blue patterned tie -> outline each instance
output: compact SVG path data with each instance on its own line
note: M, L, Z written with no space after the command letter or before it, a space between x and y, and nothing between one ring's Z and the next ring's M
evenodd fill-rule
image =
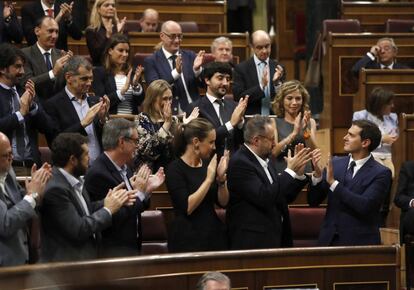
M347 170L345 174L344 181L344 185L349 184L352 180L354 172L354 168L356 164L355 161L351 161L350 165L349 163L349 168Z

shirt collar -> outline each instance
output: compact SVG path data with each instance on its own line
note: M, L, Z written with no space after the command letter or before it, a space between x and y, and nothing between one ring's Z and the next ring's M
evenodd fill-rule
M42 48L37 41L36 44L40 51L43 56L45 52L46 54L46 52L50 53L50 58L51 56L52 49L47 50L47 51Z
M254 61L257 67L260 63L264 62L262 61L254 54L254 56L253 54ZM266 64L269 64L269 58L268 58L265 60Z
M122 167L121 167L116 164L106 152L104 152L104 153L112 163L114 165L118 172L121 172L126 174L127 170L127 167L125 163Z
M206 93L206 96L211 103L214 104L215 104L215 101L220 98L218 98Z
M4 186L5 182L6 178L7 178L8 172L4 172L6 173L0 174L0 184L3 184Z
M162 50L166 58L169 60L169 59L173 54L169 52L163 47L162 46ZM174 55L178 56L179 55L179 51L177 51Z
M51 7L50 8L44 4L42 0L40 1L41 3L41 5L44 12L48 10L49 9L55 10L54 9L54 5Z
M65 87L65 91L68 96L70 100L70 101L74 100L78 102L78 100L70 91L67 87L66 85ZM88 96L88 94L86 94L86 97L85 100Z
M268 158L265 160L263 159L259 156L250 148L248 144L244 143L245 147L254 155L260 164L263 168L267 168L268 166L269 159Z
M78 179L71 174L69 173L64 169L59 167L58 169L66 179L72 187L78 186L82 186L83 184L83 178L81 177Z
M10 87L5 84L1 83L0 82L0 86L5 89L8 90L15 89L13 90L17 91L16 86Z
M352 161L356 162L355 163L355 169L359 169L371 158L371 154L370 154L366 157L362 159L356 160L353 159L351 154L348 156L350 157L347 169Z
M387 67L390 69L393 69L394 63L393 61L391 64L387 66L382 64L380 64L381 69L385 69L383 68Z

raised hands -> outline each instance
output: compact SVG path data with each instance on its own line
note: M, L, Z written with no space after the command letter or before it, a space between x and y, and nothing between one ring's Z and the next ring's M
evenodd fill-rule
M328 160L326 168L326 180L329 185L332 185L335 180L334 178L334 174L332 161L332 157L329 153L328 158Z
M144 163L139 169L135 175L130 178L130 182L134 190L137 190L143 193L146 192L146 189L149 177L151 173L151 169L146 165Z
M102 123L104 123L106 121L106 117L108 113L110 106L110 101L108 96L106 95L105 95L99 99L102 104L100 108L100 109L97 114Z
M24 116L29 113L33 100L35 96L35 85L33 81L29 79L26 83L25 86L25 91L19 100L20 100L20 113Z
M322 175L323 167L321 163L322 155L322 153L320 149L318 148L316 149L315 149L311 152L312 154L312 163L314 170L313 176L316 178L320 178Z
M178 74L181 74L182 72L182 56L179 54L176 59L176 70Z
M261 80L261 84L264 90L265 86L266 88L269 82L269 78L268 65L266 65L263 70L263 72Z
M52 176L52 169L50 164L46 163L44 163L41 168L37 170L37 168L35 164L32 166L31 171L31 178L30 182L28 179L25 180L26 194L30 195L31 194L35 192L38 193L39 198L40 199L35 202L40 202L44 195L44 190L48 181L49 181Z
M279 81L280 81L284 74L284 70L282 66L281 65L277 65L275 69L275 72L272 78L272 82L275 84Z
M216 180L220 183L222 183L226 181L227 179L227 171L229 159L229 151L227 150L225 150L224 154L221 158L217 167L216 174Z
M124 188L125 186L124 181L117 186L112 189L109 190L107 195L104 200L104 207L106 207L111 213L112 214L116 213L122 206L129 206L134 204L136 199L135 191L128 191Z
M56 61L53 67L53 74L56 76L61 72L64 66L68 61L72 56L73 58L73 52L69 50L70 51L66 52L62 51L62 54L60 58L56 60Z
M145 193L151 193L161 185L165 180L165 175L163 167L160 167L157 172L153 175L149 175L148 181L147 184L145 191Z
M3 14L3 18L5 19L11 16L14 10L14 6L16 3L17 2L4 1Z
M204 59L205 52L204 50L200 50L194 60L193 65L193 69L194 71L198 71L203 63L203 59Z
M184 111L183 118L183 123L184 125L187 124L194 119L196 119L199 115L199 108L197 107L195 107L192 111L190 115L187 117L185 112Z
M207 174L206 179L211 183L213 183L216 177L217 163L217 154L214 154L214 155L211 159L209 164L207 168Z
M312 158L312 153L309 148L304 148L304 144L300 143L295 146L295 151L293 157L290 149L288 152L288 154L286 158L285 156L285 160L287 164L287 168L288 168L294 171L297 175L301 176L304 174L304 170L307 162L309 162Z
M105 102L101 101L99 102L88 109L87 113L85 116L81 121L81 126L85 128L86 127L92 123L94 119L101 110L101 109Z
M249 96L247 94L244 98L240 98L239 102L232 114L230 121L231 125L234 127L238 125L243 119L248 103Z
M55 17L56 22L58 22L58 23L62 20L67 21L71 21L72 19L72 12L74 3L73 0L70 4L65 2L60 5L60 10L59 14Z
M122 33L125 27L126 22L127 18L125 17L123 18L119 21L119 22L117 26L117 31L118 33Z

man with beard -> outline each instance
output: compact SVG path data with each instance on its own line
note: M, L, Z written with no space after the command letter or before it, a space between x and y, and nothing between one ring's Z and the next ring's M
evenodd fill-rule
M103 200L91 202L88 193L84 188L83 176L88 168L89 160L87 138L77 133L61 133L54 141L52 147L53 175L46 188L41 208L42 236L41 261L45 262L60 261L76 261L97 258L100 232L112 224L112 216L124 205L131 205L134 201L134 192L125 190L118 187L102 192Z
M391 170L377 162L372 155L371 152L378 147L381 141L381 133L376 124L366 120L353 121L344 138L344 150L349 156L330 159L323 177L320 163L313 160L315 170L312 179L312 185L308 193L308 203L312 206L318 206L328 195L327 210L319 235L319 246L338 246L377 245L381 243L379 227L381 222L380 213L381 206L391 186Z
M17 175L30 175L30 170L34 162L40 166L40 153L38 149L38 131L47 134L53 132L50 119L38 104L35 94L34 83L30 80L26 82L24 88L19 85L24 73L25 55L17 48L10 44L5 43L0 45L0 131L7 135L12 144L13 164Z
M282 65L269 58L271 51L271 39L267 32L260 30L253 32L251 46L254 52L253 57L235 66L234 73L233 92L236 101L249 94L249 102L246 110L246 114L251 115L256 114L269 115L270 111L270 102L274 99L276 92L276 87L285 79L286 73Z
M230 98L224 98L229 89L232 73L232 68L228 63L218 62L210 62L204 68L203 75L207 88L206 96L191 104L186 112L188 116L196 106L199 108L199 116L209 120L215 128L216 132L216 150L218 155L222 156L225 150L235 151L242 141L242 133L243 117L247 106L248 96L240 99L238 104Z
M102 153L101 144L102 129L109 109L109 100L107 96L100 98L88 95L91 85L93 79L92 66L84 57L78 56L74 56L68 61L63 70L63 73L66 80L66 85L64 89L50 99L45 104L45 110L53 120L56 135L61 132L77 132L88 137L88 145L91 163ZM49 142L56 136L48 136Z
M268 159L275 144L275 131L274 124L269 117L257 115L247 121L244 132L245 144L231 157L227 173L227 181L230 197L226 213L226 221L228 226L231 250L269 248L292 246L292 240L289 216L287 204L294 200L307 181L304 175L304 167L311 158L312 154L317 154L318 150L311 152L301 144L296 146L294 157L289 154L287 158L287 169L279 175L272 166L268 166Z
M135 123L124 119L119 118L108 121L105 125L103 129L102 141L104 152L95 160L85 176L85 186L90 195L92 200L100 200L108 190L120 184L124 184L126 189L136 191L136 201L134 206L125 206L114 216L113 225L102 233L102 248L101 257L113 257L138 255L141 247L142 236L141 227L141 212L148 206L150 197L153 190L163 183L165 178L162 166L155 175L150 175L150 169L146 166L142 166L134 176L132 172L128 166L134 159L139 141L138 132Z

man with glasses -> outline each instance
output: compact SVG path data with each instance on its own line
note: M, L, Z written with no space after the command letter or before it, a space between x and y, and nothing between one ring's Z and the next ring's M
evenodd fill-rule
M296 145L294 157L289 154L287 158L287 169L279 174L275 170L272 166L268 166L268 161L275 143L275 131L274 122L267 116L256 115L251 119L247 121L244 131L245 144L230 158L227 174L227 181L230 197L226 213L226 220L229 232L230 248L234 250L243 249L250 249L269 248L293 246L288 209L287 204L293 201L306 183L307 179L304 175L304 169L307 162L311 160L311 156L318 153L318 148L312 152L302 144Z
M352 71L355 76L358 76L359 72L362 68L371 69L407 69L408 67L403 64L397 63L396 58L398 50L393 38L386 37L378 40L376 45L372 46L369 52L364 56L353 66Z
M135 123L124 119L119 118L108 121L105 125L103 130L102 141L104 152L97 158L88 171L85 177L85 186L92 200L101 200L109 189L124 183L124 187L128 190L132 190L136 191L136 201L134 206L124 206L118 213L114 215L112 227L107 229L102 232L102 257L113 257L138 255L140 250L142 238L141 225L141 212L148 206L151 192L161 184L164 180L164 173L162 168L154 175L150 175L150 169L146 166L142 166L134 176L133 173L128 166L134 159L138 146L138 140L139 136Z
M253 33L251 46L254 52L253 57L235 66L233 77L233 91L236 102L247 95L249 95L249 101L246 113L248 115L258 114L267 115L271 114L270 104L275 96L277 86L285 79L286 73L283 66L270 58L271 48L271 39L267 32L259 30Z
M202 69L201 66L203 61L204 51L200 51L197 55L194 52L180 49L181 42L183 37L182 29L178 23L174 21L167 21L162 24L160 35L162 45L161 49L157 50L154 54L145 59L144 65L145 71L145 79L148 84L157 79L164 79L173 86L173 97L172 107L174 115L181 114L187 110L188 105L199 98L198 88L199 84L198 76L200 75Z
M52 118L55 129L53 136L47 136L50 144L57 135L62 132L77 132L88 137L88 141L90 164L99 156L102 151L101 141L102 129L106 119L109 108L109 100L107 95L100 99L97 97L88 95L91 85L93 79L92 66L84 57L76 56L70 59L65 66L63 71L66 82L65 88L46 102L45 109Z

